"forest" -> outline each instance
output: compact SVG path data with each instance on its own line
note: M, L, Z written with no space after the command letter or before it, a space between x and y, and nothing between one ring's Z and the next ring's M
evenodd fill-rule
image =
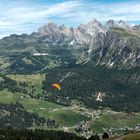
M49 131L37 129L33 131L34 130L26 130L28 129L20 130L16 130L9 128L5 129L0 129L0 140L100 140L100 137L96 134L87 139L83 137L78 136L74 134L61 131L53 131L51 130ZM103 139L105 139L109 137L107 133L104 133L102 136Z
M50 93L50 88L49 88L52 83L59 83L61 86L60 96L58 98L64 102L64 100L66 105L70 105L67 99L68 96L70 100L72 100L76 99L83 102L86 106L97 109L98 107L102 108L103 107L108 107L113 109L117 111L136 112L140 111L140 79L139 74L140 76L140 68L138 67L133 67L129 69L117 69L113 68L111 69L107 67L103 66L95 66L92 61L85 65L81 65L65 67L58 67L53 69L49 72L46 74L46 78L43 82L43 88L45 91L45 95L46 99L55 102L54 98L56 97ZM102 102L96 101L98 91L104 94L103 100ZM70 72L71 73L64 81L60 82L61 79L69 73Z
M23 106L23 105L17 102L16 104L2 104L1 102L0 107L0 128L4 128L2 129L8 128L12 128L18 130L22 130L33 127L34 126L44 126L46 124L48 128L53 128L51 127L55 128L58 127L55 122L55 120L51 120L50 118L43 118L38 116L37 114L28 112Z

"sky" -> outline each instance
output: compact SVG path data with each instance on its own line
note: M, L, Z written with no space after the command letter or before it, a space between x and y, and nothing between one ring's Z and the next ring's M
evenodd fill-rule
M49 22L53 22L59 25L64 24L69 27L73 26L74 27L78 26L81 23L86 23L91 20L93 19L97 19L97 20L102 22L103 23L108 20L110 19L127 21L128 23L135 24L140 24L140 0L0 0L0 38L12 34L20 34L25 33L29 34L35 31L40 27L47 24Z

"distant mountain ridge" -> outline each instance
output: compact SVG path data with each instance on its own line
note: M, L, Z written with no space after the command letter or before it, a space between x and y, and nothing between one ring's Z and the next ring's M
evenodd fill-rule
M51 56L56 56L63 57L63 55L67 56L71 59L75 59L75 64L83 64L87 63L91 60L95 61L95 65L105 65L108 67L123 67L128 68L134 66L140 66L140 25L131 25L121 20L120 21L108 20L104 25L95 19L94 19L86 24L81 24L76 28L68 28L63 25L59 26L57 24L50 22L46 25L38 29L38 31L33 33L29 35L24 34L20 35L11 35L0 40L1 55L5 57L5 56L13 54L17 54L28 53L32 55L35 53L47 53ZM67 51L67 53L62 53L61 49ZM70 63L68 59L66 63Z

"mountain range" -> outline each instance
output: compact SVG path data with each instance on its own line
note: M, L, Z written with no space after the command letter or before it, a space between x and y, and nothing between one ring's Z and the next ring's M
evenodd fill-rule
M25 34L19 35L14 34L7 37L2 38L0 41L1 57L3 57L6 63L11 63L7 66L8 70L14 63L18 59L14 60L15 56L11 59L12 55L21 56L21 54L27 54L32 56L36 53L40 53L40 54L44 53L48 54L47 58L48 57L54 60L54 66L64 63L65 64L72 63L79 64L84 64L88 63L92 59L95 63L95 65L104 65L110 67L129 68L133 66L140 66L140 25L132 25L128 24L121 20L120 21L108 20L104 25L95 19L86 24L81 24L76 28L68 28L64 25L58 26L57 24L50 22L44 26L39 28L37 32L33 32L33 33L29 35ZM10 56L10 59L7 59L7 56ZM32 58L27 58L30 59Z

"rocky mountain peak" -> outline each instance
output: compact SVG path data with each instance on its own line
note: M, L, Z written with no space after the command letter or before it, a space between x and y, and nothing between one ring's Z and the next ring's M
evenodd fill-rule
M108 29L114 27L116 27L126 29L132 29L132 26L124 21L122 20L116 21L111 19L109 20L105 23L105 27Z
M48 22L48 25L46 26L51 27L57 27L57 24L52 22Z
M96 24L100 25L101 24L98 20L94 19L91 20L91 22L90 20L88 24Z
M43 36L43 35L47 35L53 33L53 32L57 32L61 29L59 28L61 27L57 26L58 25L52 22L48 22L48 24L44 26L42 26L42 27L38 29L38 33Z
M63 24L61 25L60 26L61 31L62 30L66 29L65 25Z
M95 19L92 20L86 24L80 24L78 27L79 30L86 33L87 34L94 35L99 32L105 33L106 31L104 27L100 22Z
M109 28L114 26L115 25L115 21L111 19L109 20L105 23L105 27Z

